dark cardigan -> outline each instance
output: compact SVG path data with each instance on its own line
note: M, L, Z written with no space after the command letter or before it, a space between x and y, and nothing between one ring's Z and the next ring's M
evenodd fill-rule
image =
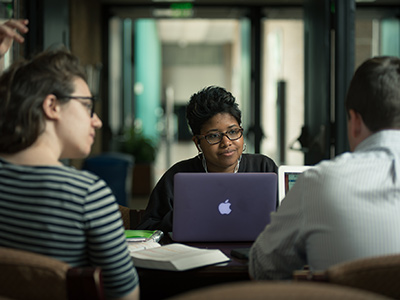
M197 156L187 160L181 161L172 166L161 178L153 190L150 197L149 202L141 222L136 229L149 230L153 230L157 229L167 233L172 231L172 222L173 204L174 198L173 194L174 186L174 174L181 172L200 172L204 173L205 171L202 165L202 162ZM273 160L264 155L258 154L244 154L243 153L238 172L273 172L277 173L277 167Z

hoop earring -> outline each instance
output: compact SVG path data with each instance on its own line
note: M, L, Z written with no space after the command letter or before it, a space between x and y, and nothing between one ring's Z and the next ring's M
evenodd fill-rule
M246 143L243 145L243 149L242 152L245 152L247 148L247 144Z
M208 172L206 159L204 155L202 155L202 164L204 169L207 174Z
M198 154L197 155L199 159L202 159L203 155L203 152L200 150L198 150Z
M203 159L204 155L203 156L203 152L200 146L200 145L199 143L197 148L198 150L198 154L197 155L199 159Z

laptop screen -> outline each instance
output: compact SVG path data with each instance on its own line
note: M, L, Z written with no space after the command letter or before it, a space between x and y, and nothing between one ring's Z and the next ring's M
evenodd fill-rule
M254 241L264 228L270 221L270 213L276 209L277 195L277 173L177 173L174 178L174 203L172 240L179 242L223 242L250 242Z
M310 168L312 167L310 166L295 166L283 165L278 168L278 187L279 201L279 205L280 205L282 201L293 186L297 180L297 179L301 173Z

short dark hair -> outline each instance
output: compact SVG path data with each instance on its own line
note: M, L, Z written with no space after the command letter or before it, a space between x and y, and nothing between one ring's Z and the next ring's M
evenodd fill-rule
M233 116L237 121L240 126L241 122L241 111L240 111L233 95L222 87L214 86L209 86L192 95L186 109L186 116L193 135L197 135L201 133L201 129L204 124L215 115L219 113L227 113Z
M75 79L80 78L86 81L86 76L83 68L80 66L78 58L70 53L67 49L63 48L62 49L45 51L30 60L24 60L14 63L4 72L0 78L0 153L7 153L11 154L25 149L32 145L43 131L45 127L45 116L42 107L45 97L52 94L58 97L69 95L75 90L74 83ZM58 99L64 102L70 101L67 99Z
M384 56L371 58L365 61L357 70L352 78L345 102L347 113L351 109L358 113L362 116L364 122L370 131L375 132L385 129L400 129L400 59L396 57Z

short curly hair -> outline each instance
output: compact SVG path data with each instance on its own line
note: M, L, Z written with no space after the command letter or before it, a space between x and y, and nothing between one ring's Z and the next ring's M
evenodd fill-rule
M193 135L198 135L201 133L201 129L204 124L215 115L219 113L227 113L233 116L237 121L240 126L241 124L241 111L240 111L233 95L222 87L214 86L209 86L192 95L186 109L186 116Z

